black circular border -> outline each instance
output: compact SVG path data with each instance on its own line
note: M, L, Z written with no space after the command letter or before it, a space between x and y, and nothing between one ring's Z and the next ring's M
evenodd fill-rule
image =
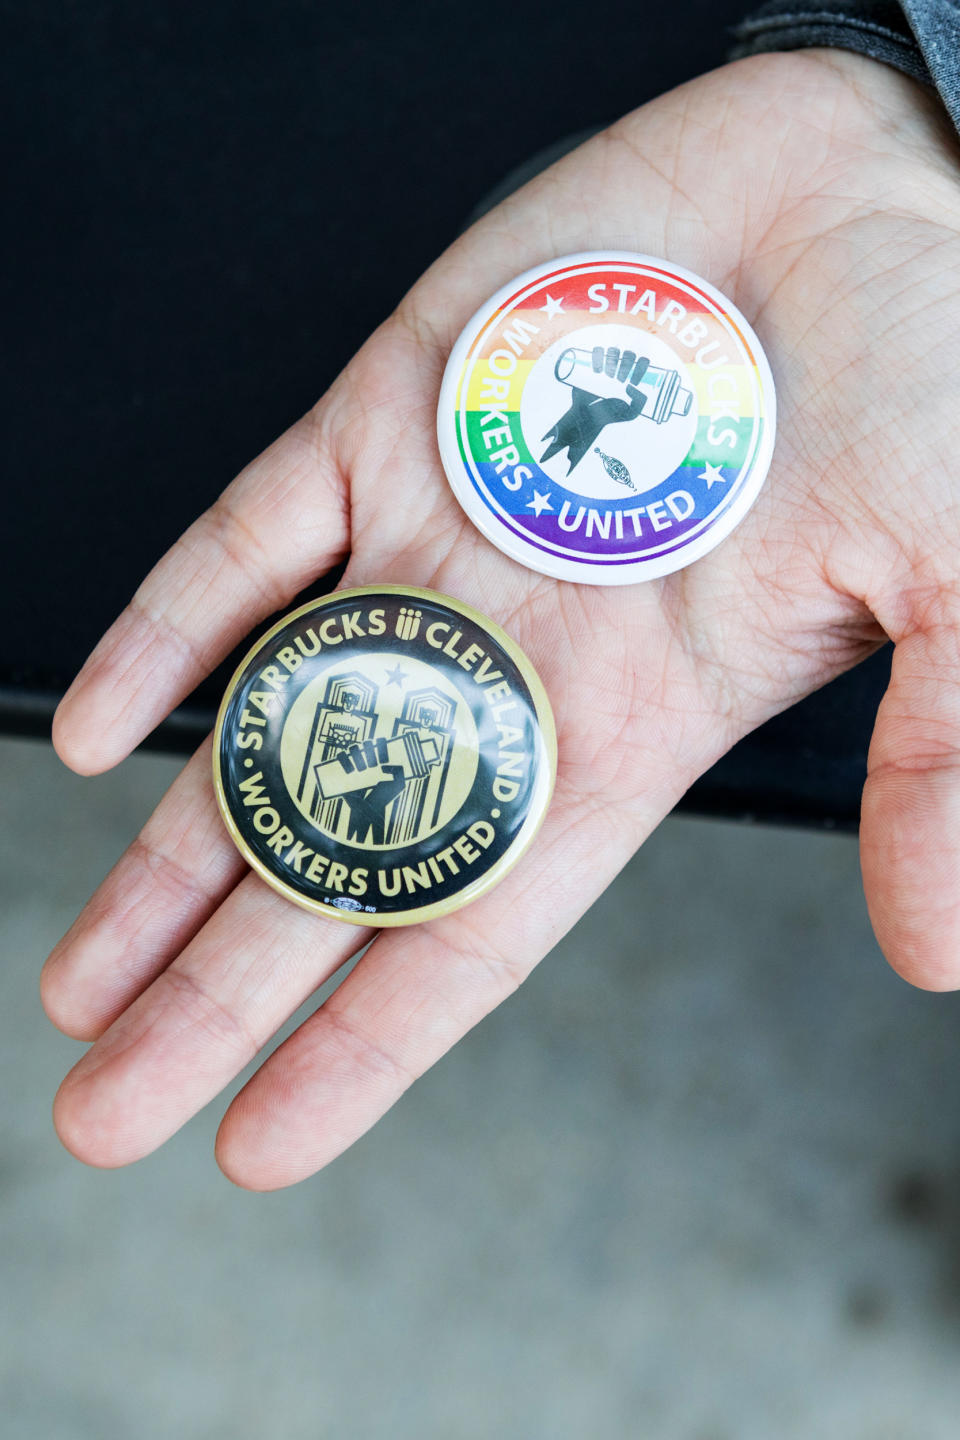
M543 686L526 656L493 621L457 600L420 588L384 585L335 592L284 617L250 651L239 666L224 695L214 735L214 780L218 803L231 836L248 862L272 887L303 907L353 923L377 926L405 925L451 912L495 886L529 846L549 804L556 764L556 744L552 713ZM424 841L377 852L345 841L334 841L305 817L288 793L280 768L280 741L285 720L298 696L326 666L348 658L352 648L357 653L407 651L439 669L453 682L472 712L479 738L478 769L470 794L451 820ZM312 624L360 609L386 611L386 633L345 641L321 651L322 661L305 659L285 683L280 702L256 729L264 737L259 749L240 747L241 717L271 655ZM522 723L513 709L503 720L524 733L521 749L528 759L519 795L509 804L498 801L491 790L498 757L499 732L483 690L455 659L424 643L427 625L440 620L461 631L460 654L472 642L493 656L522 712ZM240 783L259 775L262 792L297 841L349 869L348 892L358 870L367 870L366 892L358 896L334 891L285 865L251 823L258 807L243 805ZM439 882L431 866L431 887L389 898L380 892L378 873L406 865L416 868L451 845L477 820L487 821L494 831L493 839L472 864L456 853L457 875L446 873ZM394 626L400 608L412 604L423 612L417 643L397 639Z

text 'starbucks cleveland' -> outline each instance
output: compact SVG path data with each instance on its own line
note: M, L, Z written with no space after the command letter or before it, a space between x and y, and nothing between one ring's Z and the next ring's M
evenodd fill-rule
M542 688L522 654L483 617L429 592L386 588L337 594L287 617L249 656L229 689L218 724L215 764L220 804L236 842L264 877L302 903L375 924L403 923L465 903L502 873L531 839L549 797L553 767L552 723Z

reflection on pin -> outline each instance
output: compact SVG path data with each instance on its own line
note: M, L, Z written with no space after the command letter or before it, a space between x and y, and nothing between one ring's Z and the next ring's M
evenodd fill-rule
M439 746L433 737L422 738L416 731L406 731L392 740L381 738L364 746L359 744L349 747L333 759L316 766L314 772L318 795L323 800L349 795L359 790L370 789L395 778L389 771L396 768L404 779L424 777L440 760Z
M290 733L283 752L286 775L300 811L329 836L379 846L416 841L433 832L459 803L475 772L476 735L470 744L470 718L461 712L458 731L456 693L437 684L420 686L403 695L401 712L363 660L356 667L339 664L303 692L294 710L306 708L304 715L292 715ZM303 723L312 705L313 713L309 728Z

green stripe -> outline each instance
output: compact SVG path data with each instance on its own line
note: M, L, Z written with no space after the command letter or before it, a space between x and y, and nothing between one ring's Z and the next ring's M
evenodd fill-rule
M508 444L515 445L519 453L519 460L511 463L520 464L537 464L523 438L519 412L503 412L493 409L481 411L466 411L468 441L472 455L478 463L488 459ZM488 448L485 442L491 431L495 432L504 428L499 417L501 413L505 415L511 434L509 442L501 437ZM493 416L485 426L480 423L484 415Z
M754 417L741 417L736 421L728 420L712 421L708 416L698 420L694 442L683 464L689 466L701 466L706 462L731 468L739 469L745 463L753 435ZM731 446L728 438L716 444L711 444L707 434L713 425L715 438L719 440L732 430L736 431L736 443Z

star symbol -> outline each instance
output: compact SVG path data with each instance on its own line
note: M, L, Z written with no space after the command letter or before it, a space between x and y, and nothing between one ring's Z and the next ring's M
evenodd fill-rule
M710 464L709 462L705 462L705 469L696 477L706 481L708 490L715 483L726 483L726 478L722 475L720 466Z
M564 313L563 308L563 297L557 298L552 297L547 291L546 296L546 305L539 307L542 312L546 313L548 319L554 318L556 315Z
M527 508L533 509L538 517L544 510L552 512L553 508L551 504L551 491L544 495L534 489L533 498L530 502L527 502Z
M387 671L387 684L397 684L402 688L405 684L408 678L407 672L403 670L402 665L398 663L396 667Z

